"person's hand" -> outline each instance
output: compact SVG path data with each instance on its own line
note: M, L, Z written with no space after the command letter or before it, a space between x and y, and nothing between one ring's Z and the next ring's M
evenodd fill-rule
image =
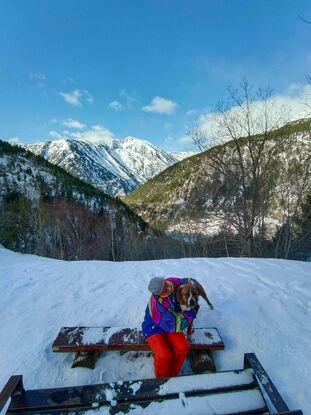
M165 298L172 294L174 290L175 286L171 281L167 280L164 281L164 286L160 294L159 295L160 297Z

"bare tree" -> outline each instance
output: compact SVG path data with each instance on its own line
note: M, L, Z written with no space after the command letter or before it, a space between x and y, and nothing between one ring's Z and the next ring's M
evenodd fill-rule
M279 164L277 156L284 145L284 141L290 138L290 125L283 127L282 138L275 136L275 130L286 124L289 118L289 112L287 108L277 106L273 99L271 88L259 88L255 90L245 79L238 89L228 88L228 99L226 103L219 103L215 112L210 115L209 122L209 129L203 130L198 124L192 127L189 134L194 144L201 150L205 149L208 162L211 167L211 179L223 196L223 200L218 213L229 229L238 234L242 242L241 255L252 256L258 254L255 241L258 233L266 231L266 222L270 208L275 196L275 177L279 171Z
M278 193L277 197L278 201L279 217L280 226L275 239L274 253L276 257L280 257L288 258L295 249L297 245L301 244L304 238L308 236L307 233L301 232L297 228L297 218L301 217L304 200L307 195L311 193L311 142L310 138L306 137L305 141L300 142L299 147L296 141L291 140L287 149L288 158L284 158L280 172L277 189Z

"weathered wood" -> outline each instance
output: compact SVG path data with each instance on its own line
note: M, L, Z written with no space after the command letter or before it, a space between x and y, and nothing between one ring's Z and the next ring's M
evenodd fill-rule
M195 374L207 372L216 372L216 368L212 353L211 351L190 351L188 356L192 370Z
M96 351L94 352L76 352L75 355L71 368L82 367L92 369L94 369L97 361L101 353Z
M124 414L131 415L131 413L137 414L137 406L146 409L151 403L154 413L169 414L179 413L177 415L196 415L199 406L201 414L204 407L204 415L226 414L227 415L250 415L263 414L267 412L267 408L261 394L259 389L249 390L225 393L220 395L216 394L196 396L180 396L174 399L154 402L147 401L143 402L139 401L133 405L133 402L119 404L110 408L109 415ZM247 408L245 404L246 400L249 403ZM230 413L227 412L230 406ZM222 413L222 408L225 408Z
M63 327L52 345L53 352L66 352L119 351L150 351L149 345L145 342L143 333L137 329L107 327ZM190 350L224 350L224 344L216 328L195 329L195 334L191 337L190 346Z
M24 390L23 386L22 377L21 375L15 375L10 377L8 381L0 393L0 413L4 407L9 399L13 396L18 394L20 395Z
M254 353L246 353L244 356L244 368L252 368L260 384L261 384L278 413L290 413L289 409L287 405L279 393L272 381L259 361Z
M113 382L104 384L67 388L60 388L37 390L30 390L21 396L13 399L7 413L30 411L72 409L90 408L100 405L109 405L112 399L120 405L124 403L160 401L167 399L173 399L178 398L180 393L184 393L186 397L226 393L234 391L249 390L258 387L253 375L253 370L248 370L221 372L212 374L190 375L167 379L153 379L119 382Z
M189 360L191 368L194 374L198 374L206 372L216 372L216 368L212 352L210 351L201 351L193 350L189 352L187 358ZM96 365L97 360L101 353L99 352L76 352L74 358L71 368L84 367L82 368L94 369ZM148 354L150 352L135 352L138 354L144 353ZM120 353L125 353L128 351L123 351ZM135 358L139 356L137 355Z

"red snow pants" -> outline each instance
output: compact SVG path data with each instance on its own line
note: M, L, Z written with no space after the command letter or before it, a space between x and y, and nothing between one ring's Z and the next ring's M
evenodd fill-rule
M154 354L154 365L156 378L161 378L178 376L179 372L188 353L189 349L189 344L184 334L182 333L159 333L153 335L146 339L146 341Z

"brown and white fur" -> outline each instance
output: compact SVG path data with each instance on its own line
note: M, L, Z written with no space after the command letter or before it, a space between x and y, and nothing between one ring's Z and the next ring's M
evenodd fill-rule
M188 284L183 284L177 288L176 295L177 300L180 306L182 311L189 311L194 309L197 307L198 301L199 296L202 296L212 310L214 308L212 303L209 300L204 289L201 284L186 283Z

